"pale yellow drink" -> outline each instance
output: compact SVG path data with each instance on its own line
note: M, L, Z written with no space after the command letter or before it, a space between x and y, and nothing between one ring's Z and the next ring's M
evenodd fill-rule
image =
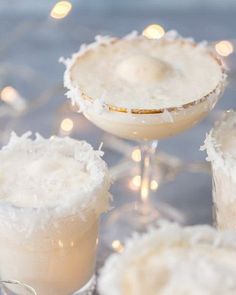
M106 165L100 157L101 151L94 151L90 145L82 141L77 141L70 138L53 137L48 140L38 136L34 141L26 135L19 137L12 135L10 142L0 152L0 280L17 280L34 288L38 295L70 295L80 289L93 277L98 239L99 219L101 213L107 210L109 195L109 178ZM9 288L18 294L27 294L20 287L8 285Z

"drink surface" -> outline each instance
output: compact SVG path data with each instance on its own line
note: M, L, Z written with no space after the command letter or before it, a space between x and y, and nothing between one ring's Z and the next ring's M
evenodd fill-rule
M27 135L20 137L13 135L8 145L3 148L0 153L0 163L1 167L0 176L0 203L8 203L20 207L29 207L38 208L64 206L76 203L79 208L83 206L90 201L91 205L98 195L93 193L96 188L107 190L108 179L107 168L104 162L100 157L101 152L93 150L91 146L85 142L81 141L77 141L70 138L64 138L54 137L46 139L39 136L34 140L30 139Z
M208 48L197 44L192 41L182 38L178 38L171 40L166 37L159 40L151 40L141 36L134 36L130 38L125 37L121 39L112 38L93 46L89 45L87 49L81 51L67 64L68 68L65 75L65 85L70 89L80 89L82 95L95 101L100 101L118 108L137 109L163 109L177 107L193 102L207 95L215 89L222 78L222 68L220 63ZM69 95L72 99L75 93L70 92ZM68 83L70 79L70 86Z

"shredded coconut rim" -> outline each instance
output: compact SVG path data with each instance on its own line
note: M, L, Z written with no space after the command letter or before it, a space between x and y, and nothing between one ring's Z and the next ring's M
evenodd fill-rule
M81 213L92 210L95 211L99 210L104 211L108 210L110 196L108 192L110 185L110 179L106 163L100 158L104 153L100 150L96 151L86 141L78 141L68 137L61 138L56 136L46 139L37 133L34 140L30 138L32 133L28 132L21 136L17 136L13 131L9 143L0 150L0 163L7 165L7 158L14 155L21 157L22 153L27 158L27 153L31 154L35 154L35 158L32 162L36 162L36 166L27 167L37 174L37 170L49 163L49 169L55 169L50 164L56 165L61 160L56 157L64 156L62 165L67 162L67 157L69 162L66 168L69 168L72 163L80 162L81 169L86 171L85 175L86 181L76 184L72 183L73 187L70 191L70 186L66 187L64 191L57 190L56 183L48 184L49 188L48 193L52 195L52 202L47 200L47 196L37 195L38 191L40 192L40 185L44 185L40 181L36 179L34 184L25 182L22 178L22 185L26 192L28 188L29 198L30 205L22 203L20 193L17 192L17 187L9 188L9 195L5 194L1 189L3 185L0 188L0 208L6 210L8 208L30 211L32 210L37 212L51 210L59 211L64 209L73 208L72 211L80 211ZM58 178L58 182L63 181L59 188L63 189L63 182L67 180ZM64 174L58 176L67 176L66 170ZM44 163L40 161L46 157ZM50 156L54 162L50 163ZM34 202L33 198L40 198ZM37 160L39 160L39 168L37 165ZM51 180L56 181L56 176ZM42 192L47 192L46 190L42 189ZM68 174L68 176L74 177L72 175ZM19 188L21 184L18 182ZM43 183L46 187L47 183ZM42 176L38 175L39 179ZM42 203L39 202L44 199ZM50 173L48 177L50 179ZM3 176L7 178L7 175ZM12 198L11 194L14 194Z
M206 160L212 163L217 169L222 169L229 176L236 180L236 160L235 156L229 153L222 151L222 146L223 140L221 139L222 135L227 135L227 132L232 129L236 131L236 112L232 110L228 110L223 114L222 119L215 123L214 128L207 135L203 146L199 149L207 151L207 156ZM236 145L235 148L236 150Z
M183 228L180 225L164 222L157 228L151 227L147 233L143 235L136 234L126 243L124 252L120 254L113 254L108 259L100 273L100 277L98 281L98 288L101 294L102 295L123 295L123 276L129 272L130 263L137 267L141 266L136 264L136 259L140 257L146 258L154 249L159 246L163 249L167 248L172 249L171 247L177 243L178 247L189 245L189 247L208 246L213 250L216 249L225 248L226 250L236 252L236 235L232 232L220 232L208 225L190 226ZM177 286L192 284L190 285L191 292L185 294L204 294L202 293L198 293L196 283L194 284L196 277L193 277L191 282L186 281L188 277L184 275L184 271L188 272L189 271L194 270L195 265L193 264L191 269L182 269L183 273L182 281L178 279ZM170 281L166 282L167 290L152 290L152 294L183 294L183 290L178 293L178 290L169 288L173 287ZM143 274L142 279L149 278L155 274L155 269L149 273L143 273L145 266L145 260L142 260L142 267L138 269L136 268L137 273ZM206 286L204 283L204 276L209 273L198 273L198 279L201 278L202 287L201 291L206 291ZM231 291L236 289L236 285L230 281L226 283L224 282L227 290ZM200 262L202 266L206 265L207 267L208 259L203 256ZM210 295L214 294L214 286L209 286L211 287L206 294ZM153 261L159 257L157 252L157 255L148 260ZM178 273L181 268L180 264L174 271ZM216 282L217 278L211 276L212 283ZM134 279L133 274L128 273L128 278ZM219 264L215 269L221 273ZM191 261L191 256L187 256L184 258ZM160 279L162 279L162 274L160 273ZM170 253L170 260L173 254ZM131 282L135 285L135 280ZM126 294L135 294L127 292ZM161 251L159 254L161 259ZM230 292L226 294L234 294ZM223 267L222 272L225 271ZM153 279L157 280L154 276Z

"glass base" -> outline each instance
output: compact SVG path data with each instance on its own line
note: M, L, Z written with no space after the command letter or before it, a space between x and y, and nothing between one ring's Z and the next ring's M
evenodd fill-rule
M105 223L103 231L103 241L105 245L117 252L122 252L124 244L127 239L132 236L134 232L142 233L146 231L150 225L156 226L158 221L162 220L166 220L182 224L186 223L185 219L180 212L169 205L164 203L159 203L158 208L152 207L145 212L137 206L137 203L130 203L114 210L108 217Z
M95 291L96 287L96 276L94 275L83 288L78 291L72 294L73 295L93 295Z
M30 286L22 283L20 281L14 280L2 280L4 281L0 281L1 283L0 291L0 295L37 295L36 291ZM17 293L14 292L7 287L11 285L14 287L15 286L17 286L18 290Z
M96 285L96 276L94 275L79 291L77 291L71 295L92 295L95 293ZM9 289L7 288L8 282L7 284L0 286L0 295L37 295L37 293L29 289L22 286L22 291L21 289L19 294L13 292ZM11 283L9 283L9 284L13 284Z

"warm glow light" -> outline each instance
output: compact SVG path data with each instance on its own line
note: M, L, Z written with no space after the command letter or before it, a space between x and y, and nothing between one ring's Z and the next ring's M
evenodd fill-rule
M0 94L0 99L9 105L15 110L18 112L20 112L26 109L27 105L27 104L26 100L22 97L21 96L16 89L11 86L7 86L3 88Z
M129 185L130 189L134 190L134 191L139 189L140 188L141 180L141 176L139 175L137 175L133 177L130 181Z
M230 42L226 40L224 40L219 42L215 45L215 49L218 54L222 56L227 56L233 53L234 49L233 44Z
M165 31L163 27L157 24L154 24L150 25L144 29L142 35L150 39L159 39L163 37L165 33Z
M141 190L141 195L142 201L146 201L148 197L149 193L149 184L147 180L145 182L145 179L142 183Z
M63 243L60 239L58 242L59 247L62 248L64 247Z
M138 149L134 149L131 156L133 160L133 161L138 162L142 161L141 160L141 154L140 149L136 148Z
M123 252L124 248L124 247L120 241L118 240L114 240L112 243L112 247L115 251L119 253Z
M73 129L74 125L73 121L69 118L64 118L66 119L63 119L60 126L61 130L65 132L69 132Z
M4 88L3 88L1 92L1 99L6 102L11 104L12 103L16 100L18 95L19 95L17 91L13 87L9 86L8 86Z
M130 180L129 185L130 189L134 191L136 191L140 189L141 181L141 177L140 175L136 175ZM154 191L158 189L159 185L157 181L153 179L150 183L150 189ZM142 189L141 194L144 199L146 199L148 194L148 189L147 185L144 185Z
M67 16L71 10L72 8L72 4L68 1L61 1L57 3L56 3L54 7L52 9L50 13L50 16L53 18L57 19L61 19Z
M152 190L154 191L158 189L158 182L156 180L152 180L150 184L151 191Z

